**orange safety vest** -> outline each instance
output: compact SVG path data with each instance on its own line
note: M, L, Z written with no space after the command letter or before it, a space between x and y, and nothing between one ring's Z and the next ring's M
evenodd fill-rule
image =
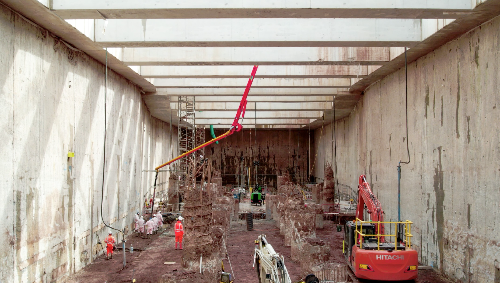
M115 240L113 236L108 236L105 240L105 242L109 245L113 245L115 242Z
M183 226L181 222L180 221L176 221L178 222L175 225L175 234L183 234Z

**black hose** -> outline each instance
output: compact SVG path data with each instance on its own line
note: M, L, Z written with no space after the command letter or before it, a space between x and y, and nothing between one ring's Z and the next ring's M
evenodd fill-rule
M153 196L152 201L153 199L151 210L151 217L153 217L153 213L154 205L155 198L156 184L159 171L160 170L156 170L154 185L154 189Z
M115 229L117 228L112 227L105 222L103 218L103 202L104 186L105 178L106 156L106 151L107 121L107 80L108 74L107 76L108 70L107 64L108 60L108 52L106 47L106 59L105 82L104 109L104 142L103 159L104 157L102 175L103 177L101 189L101 219L104 225L109 228L120 232L125 236L125 234L123 230Z
M409 164L411 160L410 159L409 145L408 134L408 81L407 62L407 49L405 46L405 93L406 99L405 97L406 103L406 138L407 148L408 160L409 161L405 162L400 161L400 163L405 164Z

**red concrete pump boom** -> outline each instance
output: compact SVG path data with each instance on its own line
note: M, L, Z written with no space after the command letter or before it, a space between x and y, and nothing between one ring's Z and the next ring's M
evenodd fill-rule
M377 198L372 192L370 187L366 180L365 175L360 175L359 179L358 192L358 203L356 213L356 217L361 220L364 220L364 208L365 204L371 219L369 220L376 222L384 222L383 213L384 213L382 209L381 204ZM379 234L384 234L384 226L382 223L380 226L380 231L377 231L378 226L377 224L376 231Z

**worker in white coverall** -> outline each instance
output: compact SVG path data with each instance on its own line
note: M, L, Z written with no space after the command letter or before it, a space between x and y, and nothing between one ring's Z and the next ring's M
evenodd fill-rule
M138 232L142 234L143 234L145 230L144 228L145 224L145 219L144 221L143 217L142 215L138 222Z
M157 219L155 215L152 215L151 222L152 220L153 226L153 231L156 235L157 229L158 231L158 226Z
M153 218L152 218L146 222L146 230L147 236L148 238L151 234L152 235L154 227Z
M161 229L163 224L162 219L162 215L160 210L156 215L158 222L158 226L161 231Z
M135 216L135 221L134 219L135 225L135 232L138 232L138 223L140 219L139 214L139 212L137 212Z

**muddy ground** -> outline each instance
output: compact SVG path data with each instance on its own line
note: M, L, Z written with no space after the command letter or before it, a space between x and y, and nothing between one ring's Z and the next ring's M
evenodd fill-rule
M261 234L265 234L268 241L279 254L285 256L285 263L293 283L305 277L306 274L301 272L300 263L291 260L291 248L283 246L284 237L279 234L279 230L276 226L275 221L261 220L254 220L254 231L246 231L246 225L244 221L232 222L230 239L228 241L228 253L234 270L235 282L242 283L253 283L258 282L256 270L252 269L252 265L254 246L254 240ZM330 245L331 252L330 263L345 263L342 251L343 232L336 232L336 224L331 221L325 221L324 229L317 229L317 237L323 240ZM454 281L448 280L433 270L419 270L419 277L414 283L450 283ZM362 280L358 281L366 283L376 281Z
M203 282L202 275L197 272L188 272L181 267L182 250L174 250L174 243L173 224L164 226L164 230L148 239L144 239L134 235L129 237L126 244L127 250L127 265L123 270L123 253L121 249L116 249L112 260L106 260L104 255L99 256L93 263L63 282L133 282L134 278L138 283L147 282ZM258 282L256 270L252 268L255 244L254 240L261 234L265 234L269 243L273 246L277 253L284 256L286 265L293 283L307 275L300 272L300 263L291 260L291 248L283 245L284 239L276 225L275 221L263 220L254 220L254 231L247 231L246 222L241 220L232 222L227 244L228 259L224 260L226 272L231 272L235 283L253 283ZM342 245L343 232L337 232L335 228L336 224L331 221L325 221L325 228L317 231L317 237L328 243L331 248L331 255L330 262L343 264ZM448 283L453 281L446 280L433 270L419 270L419 277L415 283ZM131 244L134 248L134 254L130 253L128 249Z

